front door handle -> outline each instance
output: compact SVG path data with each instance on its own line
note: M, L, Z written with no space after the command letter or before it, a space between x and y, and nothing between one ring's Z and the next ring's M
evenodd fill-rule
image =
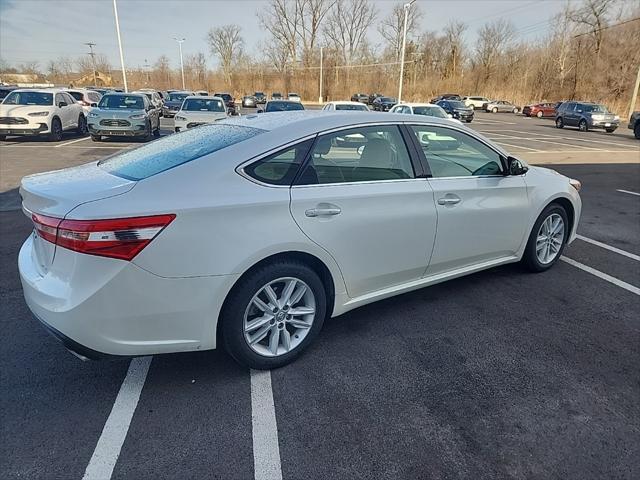
M461 199L458 197L445 197L438 199L437 203L440 205L454 205L460 203Z
M304 212L307 217L332 216L337 215L341 213L341 210L338 206L329 204L320 204L315 208L309 209Z

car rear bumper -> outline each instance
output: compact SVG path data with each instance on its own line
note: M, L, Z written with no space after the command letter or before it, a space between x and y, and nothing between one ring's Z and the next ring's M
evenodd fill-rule
M130 262L76 253L57 246L53 265L45 272L38 266L31 236L24 243L19 253L18 264L25 300L32 313L59 339L71 350L83 357L92 358L108 355L134 356L210 349L215 348L217 320L223 300L237 276L233 275L179 278L164 278L151 273Z

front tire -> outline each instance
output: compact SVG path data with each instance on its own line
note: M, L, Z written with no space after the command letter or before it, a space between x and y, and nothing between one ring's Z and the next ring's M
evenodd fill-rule
M496 113L498 113L498 109L499 108L495 107L490 111L495 114Z
M78 125L76 130L77 134L82 136L86 135L88 131L87 122L85 116L81 114L78 119Z
M587 132L588 130L588 125L586 121L584 119L580 121L578 127L579 131L583 132Z
M531 272L541 272L547 270L553 266L561 256L565 246L569 233L569 226L567 214L564 208L558 204L552 203L544 209L536 221L531 232L523 255L522 262Z
M321 330L327 307L327 297L323 284L316 272L306 265L297 261L283 260L259 268L249 274L236 285L226 300L221 316L221 331L225 348L236 361L247 367L257 369L268 369L281 367L291 362L305 350L314 340Z
M519 113L519 109L518 108L514 108L513 111L514 114L518 114Z
M0 135L0 141L4 141L6 140L6 136L4 135Z
M640 139L640 123L636 123L634 127L634 135L636 139Z
M543 117L543 113L544 112L540 111L535 115L539 118L542 118Z
M93 135L92 133L91 138L91 140L94 142L100 142L102 140L102 136L100 135Z
M613 133L616 129L617 128L608 128L604 130L608 133Z
M63 136L63 134L61 122L58 118L54 118L52 121L51 126L51 131L48 137L49 141L61 141Z

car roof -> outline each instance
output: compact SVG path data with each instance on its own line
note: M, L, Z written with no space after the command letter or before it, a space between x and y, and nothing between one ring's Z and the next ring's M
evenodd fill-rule
M59 93L66 92L70 91L68 89L60 88L19 88L12 91L17 92L27 92L48 93Z
M110 96L136 96L146 98L146 94L143 92L125 92L107 91L103 97Z
M190 95L186 97L185 100L190 99L205 99L203 100L212 99L218 99L222 101L223 100L221 97L214 95L206 95L208 96L200 95Z
M329 103L327 104L342 105L364 105L364 104L360 102L350 101L331 101L326 103Z
M437 107L442 108L435 104L429 103L411 102L405 103L404 102L396 105L397 106L421 107Z

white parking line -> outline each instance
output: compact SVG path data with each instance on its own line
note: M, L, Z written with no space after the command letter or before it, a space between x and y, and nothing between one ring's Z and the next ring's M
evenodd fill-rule
M83 480L110 480L124 442L144 384L152 358L152 356L135 358L131 360L126 376L122 383L110 414L106 422L93 454L83 476Z
M251 382L252 428L254 464L254 480L282 480L282 475L277 426L270 371L250 370Z
M589 273L604 280L628 291L635 294L640 296L640 288L634 286L628 283L618 279L600 271L569 258L561 255L561 260L573 266Z
M589 243L627 257L640 262L640 256L615 247L609 245L587 237L580 235L576 235L576 238Z
M62 144L57 145L53 148L57 148L72 144L76 143L90 139L90 137L86 137L78 139L72 141L66 142Z
M526 147L523 146L506 143L499 140L493 140L494 142L495 143L506 146L525 150L538 153L543 152L543 150Z
M623 193L630 194L636 196L640 196L640 193L630 191L621 189L617 189L616 191Z

